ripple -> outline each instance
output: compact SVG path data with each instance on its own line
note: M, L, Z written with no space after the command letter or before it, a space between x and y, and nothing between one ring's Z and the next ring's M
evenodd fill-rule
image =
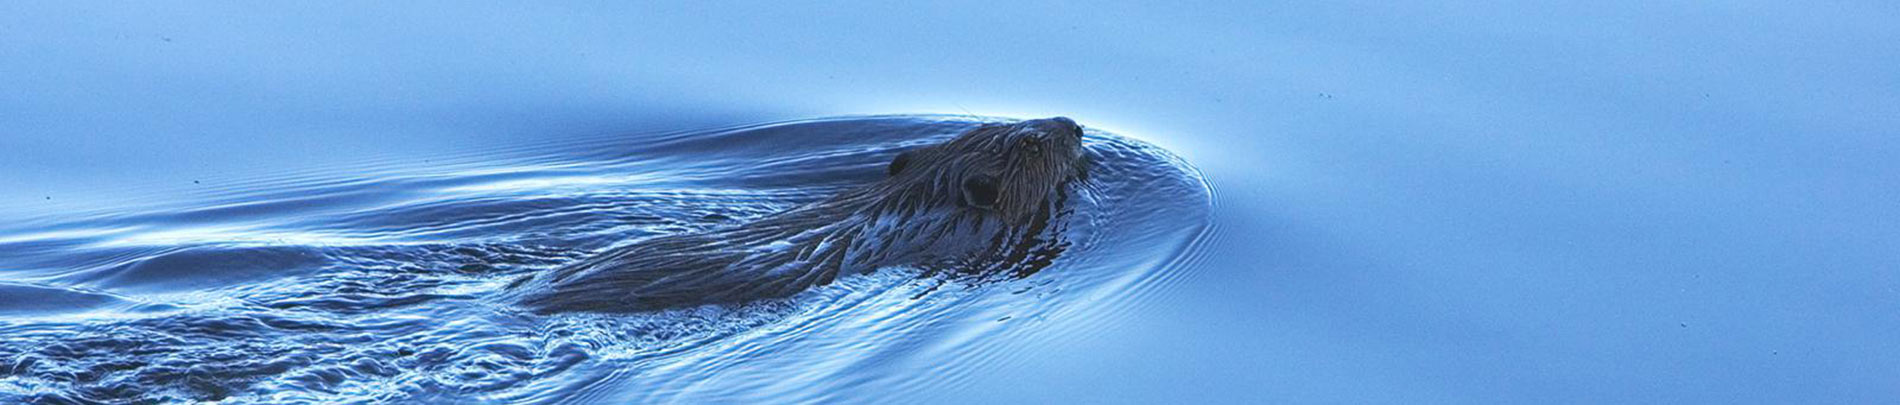
M1068 221L1057 228L1071 245L1034 274L1020 279L967 278L898 267L848 278L783 299L632 314L532 315L495 297L510 281L645 238L739 224L875 180L896 151L952 136L984 120L946 116L882 116L773 123L715 130L584 139L561 145L467 154L442 167L381 163L335 174L305 173L241 182L188 208L127 206L107 214L77 213L0 235L0 258L15 264L0 292L0 401L49 402L707 402L893 400L1012 363L1017 352L1092 332L1049 328L1052 318L1071 324L1116 324L1184 276L1218 232L1208 217L1211 191L1197 171L1167 152L1130 138L1092 130L1084 145L1097 165L1077 193Z
M30 313L44 315L83 311L129 302L119 297L107 294L76 291L64 288L0 283L0 314L19 313Z

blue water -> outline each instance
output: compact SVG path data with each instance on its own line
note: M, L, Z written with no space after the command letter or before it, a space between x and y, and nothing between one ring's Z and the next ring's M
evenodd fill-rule
M210 191L187 205L122 206L96 212L69 211L5 233L0 258L15 265L3 287L7 344L0 347L0 394L25 401L432 401L817 400L913 396L1020 350L1018 342L1065 334L1042 321L1050 317L1114 322L1127 306L1182 275L1208 229L1207 186L1198 172L1164 150L1099 130L1086 137L1091 179L1077 183L1058 230L1061 248L1049 265L1025 276L944 277L901 266L855 276L787 298L626 314L534 314L509 299L508 283L612 247L664 235L734 226L880 179L897 151L942 141L994 119L945 116L890 116L803 121L714 130L570 139L554 147L514 147L428 162L365 161L325 174L264 178Z
M0 6L0 338L0 399L105 398L169 399L615 402L620 400L1091 403L1270 402L1888 403L1900 398L1900 175L1900 8L1889 2L1679 4L1675 3L1346 2L1161 4L470 4L462 2L255 4L241 2L9 3ZM485 294L511 275L548 269L620 243L756 217L873 178L893 147L935 138L970 119L1055 117L1070 116L1102 134L1089 148L1121 158L1120 175L1101 179L1067 233L1087 245L1033 276L993 284L927 277L896 268L777 301L649 315L517 316Z

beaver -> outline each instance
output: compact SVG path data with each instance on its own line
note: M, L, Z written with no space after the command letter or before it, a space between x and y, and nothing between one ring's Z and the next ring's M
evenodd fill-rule
M1082 150L1083 127L1065 116L1008 123L986 123L944 142L901 152L887 165L887 175L876 182L734 227L659 237L621 247L517 282L519 304L539 313L575 311L598 312L634 312L787 297L814 286L827 285L841 275L865 273L887 266L931 266L959 262L964 269L997 267L969 264L987 261L1024 260L1037 243L1046 243L1051 215L1065 203L1069 182L1086 176L1088 162Z

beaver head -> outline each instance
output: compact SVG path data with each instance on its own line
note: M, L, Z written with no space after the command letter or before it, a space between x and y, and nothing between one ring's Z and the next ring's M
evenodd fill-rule
M904 152L890 162L887 182L908 186L906 192L931 194L930 202L948 203L961 208L995 214L1008 223L1020 223L1045 206L1068 181L1085 175L1087 163L1081 149L1082 127L1066 116L1007 123L984 124L943 143Z

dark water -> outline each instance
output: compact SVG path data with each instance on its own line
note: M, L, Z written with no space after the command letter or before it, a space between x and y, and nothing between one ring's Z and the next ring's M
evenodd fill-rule
M876 180L895 151L952 137L979 121L952 116L886 116L792 122L705 131L607 136L553 144L494 147L426 161L373 161L215 185L189 197L148 195L145 204L38 216L0 230L0 386L0 402L348 402L712 400L867 400L914 395L1011 360L1024 346L1092 331L1046 327L1050 317L1114 325L1129 306L1165 288L1195 262L1209 233L1210 189L1195 169L1169 153L1134 139L1096 131L1087 135L1086 151L1096 164L1089 178L1077 185L1061 233L1071 246L1046 269L1016 280L923 275L918 269L888 268L780 299L644 313L534 315L496 298L504 283L615 247L655 236L735 225Z

